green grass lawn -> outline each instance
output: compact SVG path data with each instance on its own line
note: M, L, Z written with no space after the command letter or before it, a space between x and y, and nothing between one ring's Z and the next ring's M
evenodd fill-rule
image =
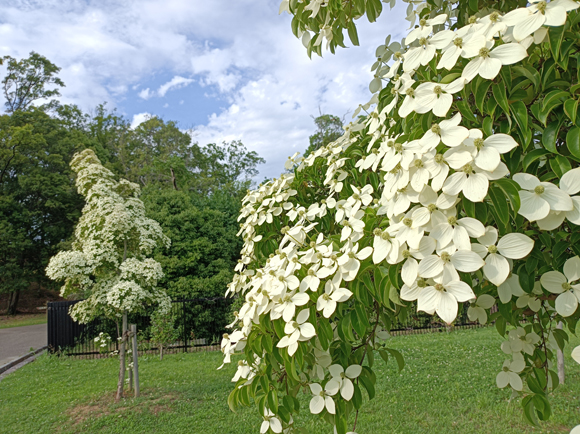
M47 313L42 313L40 314L21 314L14 316L0 315L0 329L16 327L32 325L47 323Z
M144 396L136 400L128 399L119 405L113 403L118 365L117 359L83 360L43 356L0 381L0 433L149 433L258 434L261 421L255 408L244 409L232 414L225 401L232 386L230 382L236 363L218 372L215 368L221 364L221 353L168 354L162 362L155 356L146 356L140 359L140 376ZM568 433L572 427L580 422L580 367L569 357L570 349L580 341L575 337L566 355L567 383L556 390L551 398L554 414L552 419L540 428L532 428L523 419L519 400L509 401L510 391L496 389L495 376L504 361L498 346L501 340L493 328L393 337L390 345L404 353L407 365L400 374L393 365L386 367L378 356L375 365L377 376L377 397L363 406L357 430L358 434L481 433ZM333 429L308 414L309 395L301 398L302 410L297 419L310 433L331 433Z

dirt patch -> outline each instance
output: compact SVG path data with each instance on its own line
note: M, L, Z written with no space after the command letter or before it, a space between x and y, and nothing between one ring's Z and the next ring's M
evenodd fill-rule
M115 393L108 393L98 398L82 404L77 405L68 409L65 413L68 419L68 421L58 427L55 432L63 433L82 432L86 422L108 416L112 416L121 417L126 414L130 413L132 414L149 413L156 416L163 413L172 411L173 403L181 397L175 393L169 393L155 389L146 389L141 391L141 396L136 399L129 396L125 398L118 403L115 402ZM131 394L126 389L126 396Z

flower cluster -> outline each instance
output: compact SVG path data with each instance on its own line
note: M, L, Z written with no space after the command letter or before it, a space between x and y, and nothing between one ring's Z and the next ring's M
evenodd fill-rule
M575 315L580 297L580 259L576 255L566 261L561 274L556 261L541 265L552 251L576 254L564 240L580 221L580 170L560 156L549 163L555 172L538 177L527 170L544 168L548 127L536 138L524 127L519 112L512 117L504 86L506 67L543 54L553 27L566 25L568 13L580 7L576 0L531 1L531 5L504 13L488 10L473 16L458 27L453 2L439 1L440 9L421 1L411 1L410 20L420 19L401 44L388 42L377 50L380 55L371 89L375 94L368 103L360 106L341 138L301 159L296 154L288 159L287 168L295 167L294 173L265 183L245 197L239 219L244 245L228 294L237 294L245 300L231 327L237 327L221 341L225 364L236 351L247 354L234 378L240 403L252 392L261 400L262 432L292 430L291 402L279 410L277 397L272 397L276 382L287 382L288 397L308 385L311 413L324 415L343 434L345 413L360 407L361 386L374 395L372 370L362 363L376 349L384 359L400 356L385 343L391 322L409 306L440 317L448 325L456 320L461 302L470 302L468 317L483 324L491 318L506 337L502 350L509 357L497 377L497 385L524 393L524 379L537 396L537 365L552 370L548 355L563 347L563 333L551 328L554 321ZM311 0L304 7L313 17L329 15L326 2ZM320 28L314 46L334 37L331 30ZM476 114L466 107L471 97L481 107ZM492 85L490 110L483 99ZM521 328L519 317L536 321ZM291 2L283 2L281 9L291 9ZM497 106L506 112L493 117ZM518 135L510 132L513 125L519 126ZM490 313L499 298L498 312ZM550 375L544 386L553 387Z
M64 281L61 296L78 296L87 298L71 307L71 316L83 324L100 315L117 317L124 312L134 312L149 304L159 305L162 310L169 311L170 300L163 290L157 287L157 283L163 276L160 263L146 256L158 245L169 246L170 241L163 233L158 223L146 217L143 203L138 198L139 186L125 180L117 181L109 170L103 167L93 151L86 150L74 156L70 166L77 172L77 190L85 196L86 201L81 218L75 229L75 237L72 250L60 252L51 259L46 270L47 276L53 280Z

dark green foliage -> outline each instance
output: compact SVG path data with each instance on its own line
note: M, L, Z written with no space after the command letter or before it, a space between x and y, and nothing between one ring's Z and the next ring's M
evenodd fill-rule
M42 99L47 99L60 95L58 88L54 89L47 89L46 85L65 87L61 79L55 76L61 69L53 64L45 57L34 52L31 52L29 57L19 61L9 56L5 56L3 60L7 65L7 73L2 82L4 95L6 99L6 108L9 113L13 113L19 110L27 110L33 102ZM54 108L57 104L56 100L52 100L43 106L45 108Z
M311 153L323 146L325 146L336 140L343 135L344 131L342 127L344 122L339 117L328 114L318 116L314 119L317 129L316 133L309 137L310 144L304 153L304 157L306 157Z
M63 127L60 122L38 108L0 116L0 292L11 292L16 299L10 301L9 313L15 313L18 292L35 282L47 287L51 285L44 276L44 269L49 259L58 249L58 245L69 238L78 219L83 203L74 186L74 181L68 164L75 151L82 147L83 137Z
M236 220L239 204L234 197L229 204L230 210L213 209L202 202L211 202L197 199L188 192L169 190L145 191L143 195L149 216L159 222L165 233L172 241L171 247L165 251L159 251L155 258L161 263L166 276L161 283L165 287L172 298L222 297L227 286L233 275L233 268L239 256L242 241L235 236L238 228Z

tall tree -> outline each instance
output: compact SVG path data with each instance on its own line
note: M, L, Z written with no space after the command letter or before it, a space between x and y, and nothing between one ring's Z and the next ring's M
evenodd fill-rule
M117 181L113 173L102 165L92 150L87 149L75 155L70 165L77 174L76 186L87 201L75 231L75 239L70 250L61 251L51 259L46 270L47 276L56 281L65 281L61 291L61 295L80 295L86 299L71 307L70 314L77 322L84 323L101 316L122 318L123 328L120 355L120 369L116 400L123 396L125 365L125 349L128 337L127 330L127 314L142 311L146 305L158 305L162 311L168 312L170 308L170 299L157 283L163 276L161 265L149 256L157 245L169 247L170 241L163 233L159 224L145 215L145 208L139 197L139 186L126 180Z
M343 126L343 122L339 117L328 114L324 114L314 118L317 129L316 133L309 137L310 144L304 153L304 157L315 151L323 146L325 146L334 141L344 134Z
M25 110L29 108L34 101L41 100L47 100L53 97L60 96L59 88L47 88L51 86L65 87L61 79L55 75L61 70L45 57L35 52L31 52L29 58L18 60L7 55L3 59L7 64L7 73L2 82L4 95L6 99L5 105L8 113L13 113L19 110ZM57 104L57 100L52 100L45 104L46 108L54 108Z
M20 293L34 283L44 286L51 286L43 274L49 257L55 253L58 245L69 237L82 207L82 200L75 190L73 177L68 164L77 147L85 140L83 136L63 128L59 121L52 118L41 110L33 108L27 111L18 111L10 115L0 116L0 292L9 293L8 314L16 314Z

